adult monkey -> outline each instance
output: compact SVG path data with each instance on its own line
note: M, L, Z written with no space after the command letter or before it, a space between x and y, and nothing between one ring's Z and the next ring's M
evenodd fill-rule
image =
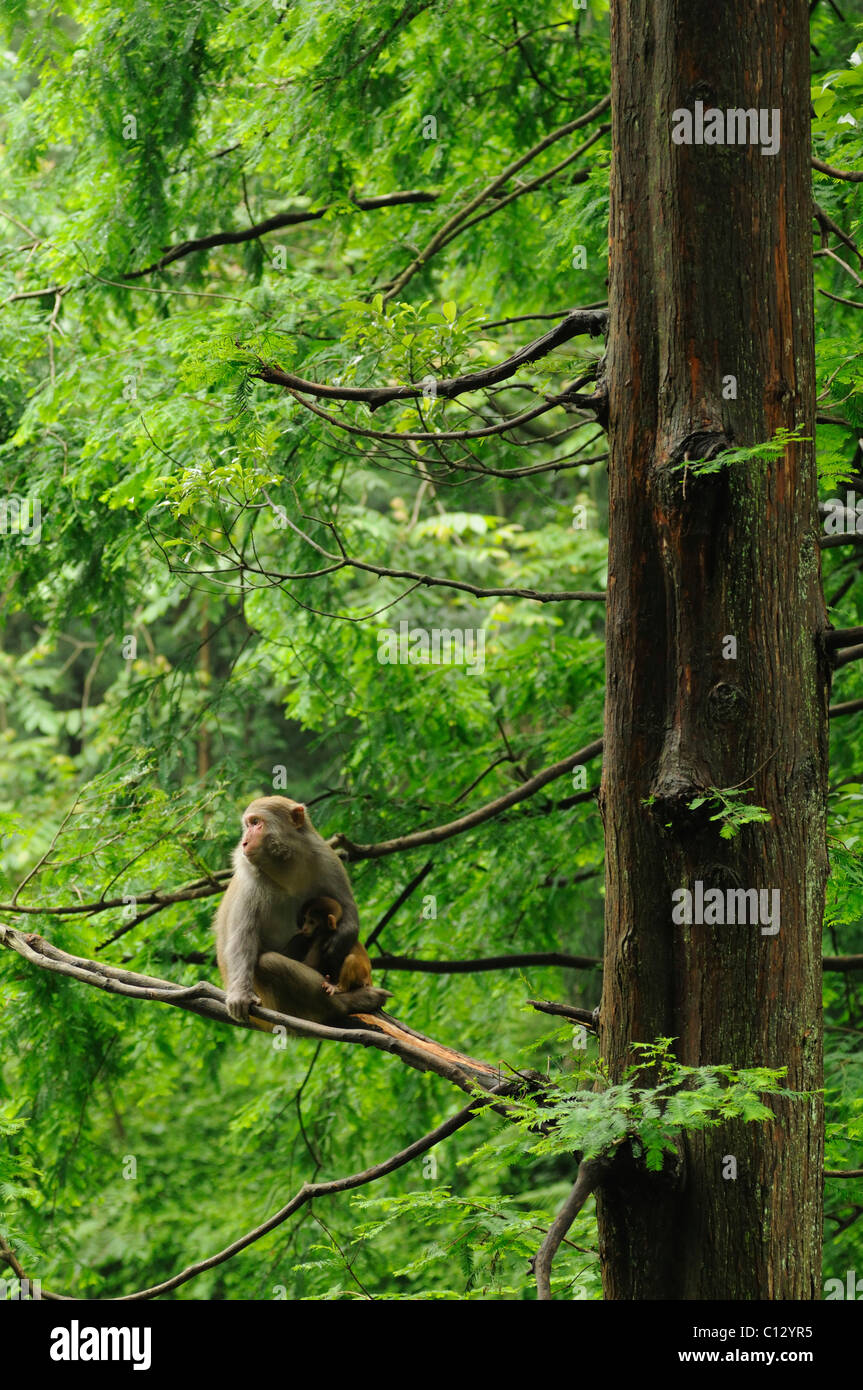
M228 1013L237 1022L249 1022L249 1006L254 1003L276 1011L322 1023L342 1023L347 1014L376 1012L388 996L388 991L367 987L329 994L321 973L284 952L297 933L302 906L311 898L334 898L341 910L340 919L321 950L321 970L337 981L346 956L358 940L358 914L349 879L340 859L314 828L303 805L279 795L254 799L243 814L243 834L233 856L234 873L215 916L218 964L226 992ZM255 1026L269 1030L271 1025L252 1020Z

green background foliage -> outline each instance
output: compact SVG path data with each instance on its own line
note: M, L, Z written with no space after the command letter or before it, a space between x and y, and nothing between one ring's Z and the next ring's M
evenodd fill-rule
M4 923L42 932L63 949L187 983L213 974L210 897L169 906L132 924L130 907L52 916L54 909L177 887L227 866L242 807L285 767L288 795L308 801L319 830L365 844L453 820L600 736L604 677L602 604L479 596L338 563L339 556L480 588L603 589L607 528L604 437L589 412L561 406L518 430L454 444L435 434L493 425L598 372L603 340L579 336L490 392L385 405L319 401L336 425L254 374L263 361L308 380L364 387L439 379L497 364L573 309L607 297L608 112L531 156L398 290L391 285L441 228L516 160L601 101L609 89L608 5L512 0L381 3L22 3L3 0L0 459L4 496L40 500L41 539L0 535L0 861ZM157 1005L113 998L0 953L0 1230L48 1288L104 1298L155 1282L220 1248L285 1203L302 1182L363 1169L435 1126L463 1102L447 1083L361 1048L294 1040L288 1048ZM535 1134L488 1114L372 1189L315 1205L238 1257L175 1291L174 1298L362 1297L444 1299L533 1298L528 1262L575 1175L570 1144L535 1150ZM602 952L602 838L594 763L463 837L350 867L366 935L428 859L432 869L377 942L391 954L457 960L520 951ZM597 1083L572 1035L526 1007L528 997L597 1004L599 972L536 968L450 975L381 971L398 1017L483 1059L550 1072L562 1090ZM860 478L863 376L861 292L835 257L814 257L816 297L822 494ZM833 722L832 867L825 952L863 952L859 716ZM814 150L830 164L862 169L859 31L822 4L813 13ZM830 1167L859 1166L863 1064L859 976L826 974ZM380 664L378 633L405 620L413 627L484 631L485 669ZM828 1184L826 1276L863 1265L861 1182ZM557 1296L599 1297L593 1203L580 1215L554 1265ZM857 549L824 551L825 589L837 627L863 622ZM815 198L850 237L860 239L861 186L815 174ZM322 216L188 254L140 275L181 242L314 210ZM837 674L836 700L863 696L859 662ZM406 191L429 199L363 211L355 200ZM734 1079L720 1072L701 1079L711 1097ZM861 261L833 238L829 243L857 276Z

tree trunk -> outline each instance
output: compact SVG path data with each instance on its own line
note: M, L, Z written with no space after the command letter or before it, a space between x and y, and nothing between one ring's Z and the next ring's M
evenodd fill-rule
M767 442L781 426L815 435L807 5L795 0L744 6L694 0L612 0L613 137L609 367L610 466L606 731L601 799L607 839L606 940L600 1047L615 1080L632 1060L630 1043L671 1035L682 1063L788 1067L788 1086L811 1092L823 1083L820 942L826 872L829 663L821 641L827 622L820 581L814 444L791 444L779 460L734 463L707 474L677 466L731 447ZM820 1297L823 1125L820 1098L773 1101L774 1123L732 1123L685 1140L662 1176L649 1176L631 1155L620 1155L598 1199L606 1299L810 1299ZM674 923L672 892L708 889L780 889L780 927ZM696 105L780 111L780 149L773 155L754 144L674 143L674 111L688 109L697 136ZM767 809L771 819L723 840L707 809L687 805L710 788L752 788L744 799Z

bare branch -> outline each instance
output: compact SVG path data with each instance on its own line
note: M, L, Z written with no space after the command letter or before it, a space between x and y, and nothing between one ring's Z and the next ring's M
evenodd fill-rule
M608 1165L608 1159L585 1160L579 1166L577 1178L567 1199L549 1230L533 1262L533 1269L536 1277L538 1301L551 1301L550 1275L553 1259L562 1241L577 1215L599 1182L604 1170Z
M848 546L859 546L863 545L863 534L840 534L834 535L819 535L818 540L818 545L820 549L841 547Z
M588 762L601 753L604 740L598 739L567 758L553 765L497 799L450 823L415 832L387 841L364 845L356 844L343 835L336 835L331 842L335 848L345 848L350 859L371 859L433 843L439 843L473 828L512 806L530 797L550 782L564 775L575 767Z
M231 573L236 570L265 579L270 586L277 583L287 585L298 580L318 577L347 567L351 567L386 578L402 578L412 581L410 588L398 597L374 610L346 620L354 622L366 621L389 609L418 587L440 587L468 593L477 598L504 597L521 598L542 603L583 601L606 602L605 591L546 591L503 587L497 588L483 588L463 581L410 571L402 571L389 567L365 562L346 556L327 567L312 571L284 572L251 565L243 559L229 569L201 569L174 563L166 553L165 558L170 572L177 575L213 578ZM309 612L321 612L302 602L288 590L288 596ZM325 616L334 617L339 615L327 612Z
M863 639L863 626L853 626L855 627L831 629L824 633L824 644L827 650L834 650L848 647L858 643Z
M596 142L611 130L611 123L600 125L592 136L562 161L527 183L519 185L507 195L495 201L490 207L462 222L448 234L440 249L450 244L455 238L468 229L495 215L502 209L518 198L543 186L577 159L584 155ZM587 167L574 175L570 181L571 185L576 185L587 181L591 170Z
M540 1012L574 1021L596 1031L599 1026L599 1008L591 1010L576 1006L548 1001L541 1001L529 999L527 1003Z
M295 399L308 410L336 428L349 434L390 442L430 442L437 446L443 443L499 436L547 413L556 406L577 406L595 411L600 418L607 407L607 394L603 389L590 396L581 395L573 388L545 399L545 403L515 416L509 417L496 424L471 430L442 431L384 431L361 427L323 410L290 388L285 388L290 390Z
M433 866L433 860L429 859L412 878L384 914L371 932L366 938L366 947L375 944L384 929L404 904L413 894L430 872Z
M51 296L55 298L59 294L67 292L71 283L59 284L29 291L16 293L9 296L3 301L1 307L12 303Z
M835 302L857 309L863 309L863 303L851 300L845 297L839 296L820 288L818 292L823 296Z
M114 1301L137 1301L158 1296L188 1281L197 1275L226 1261L270 1232L315 1198L353 1190L376 1181L397 1170L463 1127L491 1104L490 1098L484 1097L475 1100L455 1115L393 1156L363 1171L326 1182L304 1183L294 1198L265 1222L216 1254L192 1265L160 1284ZM514 1082L505 1082L492 1088L490 1095L512 1093Z
M372 962L377 971L391 970L436 974L468 974L533 966L557 966L566 968L593 969L602 966L602 959L598 957L573 955L557 952L536 952L505 954L489 957L458 960L424 959L392 955L385 952L373 957Z
M335 204L330 203L316 210L297 210L279 213L239 231L223 231L184 241L173 248L168 248L158 260L141 269L125 273L123 280L134 280L164 268L169 264L198 251L211 249L219 246L245 243L282 228L312 222L323 218ZM363 211L405 205L435 203L440 195L433 191L409 190L371 197L350 198L354 208Z
M863 171L850 171L842 170L828 164L812 156L811 163L812 167L818 171L830 177L835 179L853 182L863 182Z
M483 322L481 326L485 331L493 328L502 327L517 323L538 320L563 319L576 310L569 309L553 312L533 313L513 316L495 321ZM607 301L600 301L582 307L577 311L607 309Z
M829 708L829 717L833 719L856 713L863 710L863 699L856 699L832 705Z
M44 865L55 848L59 838L79 806L76 799L72 804L55 832L47 848L37 862L21 881L15 889L10 907L14 912L18 906L17 902L18 896Z
M834 251L828 247L825 247L813 253L813 258L829 258L833 260L849 274L858 286L863 287L863 281L856 271Z
M252 1016L283 1027L297 1036L331 1040L375 1048L398 1056L405 1064L421 1071L432 1071L466 1091L498 1084L502 1078L500 1068L467 1056L434 1041L385 1014L353 1014L356 1023L337 1027L314 1023L252 1005ZM206 980L187 987L64 952L40 936L0 925L0 945L8 946L33 965L85 983L108 993L172 1005L221 1023L242 1027L227 1014L224 991Z
M605 603L606 599L605 591L547 591L501 587L492 588L473 585L466 581L434 576L426 573L374 564L345 555L341 558L322 552L334 561L333 570L349 567L385 578L412 580L416 585L426 587L441 587L467 593L478 598L506 597L519 598L545 603L550 602L590 601ZM241 568L251 574L255 574L272 581L288 583L297 578L306 578L306 574L298 575L261 568L253 568L244 561ZM175 567L174 572L187 572Z
M156 889L136 894L136 904L153 904L160 909L180 902L209 897L222 890L232 875L232 869L214 871L210 876L175 890L166 892ZM17 902L0 903L0 912L21 913L33 915L46 914L54 916L77 915L91 915L128 906L124 898L107 899L101 897L95 901L65 905L44 904L24 905Z
M577 310L567 314L561 322L502 362L482 370L434 382L434 395L440 399L453 399L461 394L480 390L511 378L520 368L544 357L561 345L582 334L597 336L603 333L607 323L607 310ZM392 401L422 398L431 388L428 381L391 387L354 387L319 384L286 372L275 364L261 363L261 369L251 374L254 378L322 399L364 402L373 411Z
M863 657L863 644L849 647L836 657L834 664L834 669L837 670L850 663Z

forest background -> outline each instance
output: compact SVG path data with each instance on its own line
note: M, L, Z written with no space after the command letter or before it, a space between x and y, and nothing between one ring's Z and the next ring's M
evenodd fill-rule
M364 402L363 389L451 378L496 367L580 308L601 312L606 300L610 136L608 5L500 0L438 3L24 3L3 2L0 465L5 503L0 552L0 919L75 953L184 983L216 976L209 925L246 801L273 788L308 804L319 830L366 847L418 832L419 844L350 858L366 939L395 905L372 946L375 980L393 990L392 1012L416 1028L485 1060L592 1086L596 1047L586 1033L533 1010L527 999L553 999L590 1010L599 1002L603 932L603 842L596 756L463 832L423 844L420 836L504 795L602 737L607 514L604 430L583 402L547 403L567 385L588 394L601 369L602 333L558 343L477 391ZM292 1039L288 1047L157 1004L111 997L0 952L0 1231L26 1269L77 1297L110 1297L151 1284L222 1247L283 1205L302 1182L365 1169L430 1130L465 1102L451 1086L372 1049ZM520 1299L534 1296L529 1262L574 1179L568 1152L536 1152L536 1136L486 1114L411 1165L358 1192L315 1201L284 1226L175 1291L190 1299L339 1298ZM863 1065L861 977L834 959L863 952L861 671L857 652L836 671L831 728L830 877L825 937L827 1169L859 1168ZM863 271L860 184L816 169L813 231L821 500L863 492ZM853 6L812 5L814 154L831 167L863 171L861 27ZM380 631L409 628L481 633L485 660L475 666L380 662ZM863 1267L863 1179L827 1184L824 1277ZM559 1297L600 1297L595 1214L587 1203L554 1264ZM824 587L835 627L861 624L861 554L855 541L823 548ZM295 380L332 384L330 400L303 395ZM201 893L156 901L194 882Z

